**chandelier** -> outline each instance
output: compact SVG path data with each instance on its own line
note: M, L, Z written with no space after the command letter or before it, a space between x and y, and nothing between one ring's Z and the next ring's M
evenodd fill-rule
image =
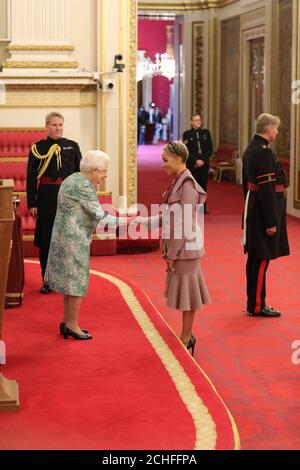
M137 59L136 80L138 81L142 80L145 78L152 78L153 74L153 65L154 65L151 59L150 58L145 56L146 51L144 50L138 50L137 55Z
M150 58L145 56L146 52L145 50L139 50L137 54L137 82L145 78L156 76L164 76L171 80L175 77L176 67L174 56L173 35L173 25L167 25L167 45L166 52L162 54L156 53L155 56L155 63Z

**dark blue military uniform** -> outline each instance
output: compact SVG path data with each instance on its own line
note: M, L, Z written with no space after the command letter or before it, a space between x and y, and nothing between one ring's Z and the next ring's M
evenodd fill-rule
M41 167L46 161L36 157L32 147L29 153L27 171L27 200L28 208L37 207L38 213L36 224L34 243L40 250L40 260L42 271L42 277L44 277L48 257L48 253L50 245L52 230L56 213L57 205L57 197L61 182L67 177L75 172L80 171L80 161L82 157L78 144L70 139L62 138L56 140L49 137L45 140L41 140L35 144L36 152L41 156L46 155L53 145L58 144L60 151L60 164L55 154L51 159L41 178L38 179Z
M266 272L270 260L283 256L289 255L289 248L286 225L286 200L285 195L286 179L283 171L272 150L268 147L269 142L260 135L255 135L243 155L243 188L246 201L244 219L246 224L244 228L246 237L244 249L248 256L246 271L247 275L247 312L254 314L260 314L265 307L265 299L266 295L265 282ZM276 226L277 231L274 235L268 236L265 230Z
M211 137L209 130L204 128L199 129L192 129L184 132L183 137L183 142L187 147L189 152L189 156L187 162L187 167L190 171L197 182L206 192L207 187L207 183L209 167L209 160L213 152L213 147ZM195 168L196 160L202 160L206 163L200 168Z

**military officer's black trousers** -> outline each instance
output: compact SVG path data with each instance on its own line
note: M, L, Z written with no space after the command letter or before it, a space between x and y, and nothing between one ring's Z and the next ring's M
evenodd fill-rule
M207 191L207 183L208 179L209 167L210 166L206 165L200 169L196 169L195 171L191 171L193 176L196 181L204 190L205 191ZM204 206L204 212L207 212L207 203L205 203Z
M266 272L269 265L269 260L259 260L255 258L248 255L247 266L246 264L247 286L247 311L251 313L260 313L265 306L266 290Z
M41 246L43 247L39 247L39 258L41 269L42 278L44 279L44 277L46 269L48 257L50 247L48 246Z

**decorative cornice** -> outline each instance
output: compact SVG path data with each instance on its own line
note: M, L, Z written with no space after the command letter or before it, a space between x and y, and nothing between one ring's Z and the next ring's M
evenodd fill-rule
M97 103L97 95L96 91L80 92L80 90L75 91L73 90L64 90L62 89L54 91L46 90L23 90L6 91L6 102L0 105L0 108L18 108L22 107L26 108L65 107L77 108L84 107L95 107Z
M257 38L264 37L266 33L266 29L265 26L261 26L263 27L256 28L252 28L249 30L244 32L244 39L247 40L251 40Z
M97 84L84 84L76 83L78 84L64 83L52 83L54 84L48 83L19 83L21 84L13 83L9 83L5 85L7 91L11 91L18 90L16 91L33 90L50 90L48 91L57 90L62 91L66 90L70 91L87 92L97 92Z
M9 51L63 51L61 52L68 51L74 51L74 47L70 45L30 45L26 44L22 45L15 45L11 44L13 45L9 45L5 48Z
M215 8L221 8L231 4L235 3L240 0L209 0L187 1L167 3L157 3L149 1L145 2L141 0L138 2L138 6L139 10L148 10L171 11L182 11L199 10L203 10Z
M64 68L71 68L76 69L79 65L77 61L51 61L47 62L37 61L11 61L7 60L4 64L5 69L6 68L43 68L43 69L47 68L51 69Z

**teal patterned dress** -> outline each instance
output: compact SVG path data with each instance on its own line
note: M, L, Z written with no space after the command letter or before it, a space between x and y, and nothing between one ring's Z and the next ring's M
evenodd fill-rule
M53 228L47 266L44 281L49 284L52 290L72 296L85 296L87 289L89 279L90 257L90 247L93 230L99 222L114 224L118 224L118 218L106 214L101 207L94 187L86 177L80 173L75 173L65 179L59 190L57 211Z

